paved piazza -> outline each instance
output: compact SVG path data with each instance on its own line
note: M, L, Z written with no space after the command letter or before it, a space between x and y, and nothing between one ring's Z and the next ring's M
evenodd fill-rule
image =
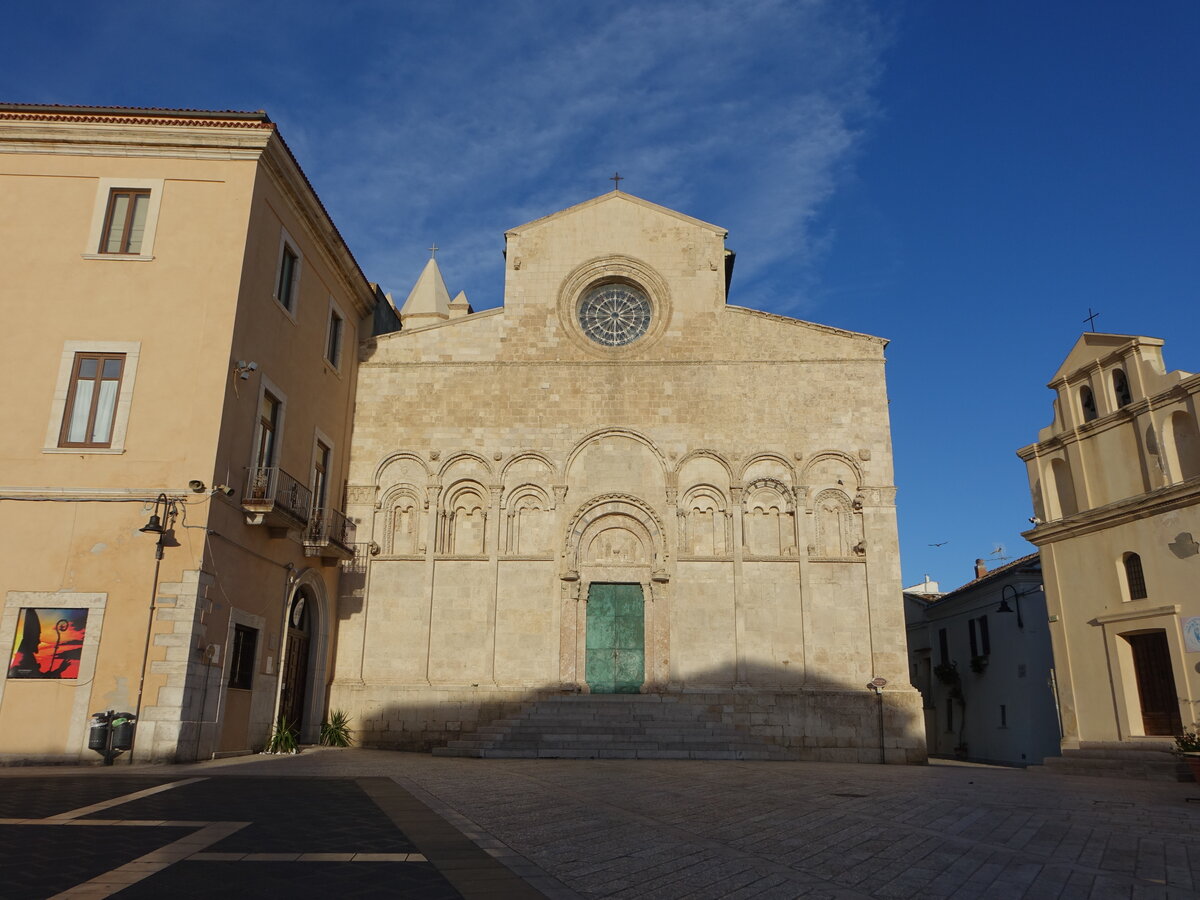
M625 898L955 897L1042 898L1200 897L1200 802L1198 785L1057 776L1018 770L944 764L926 767L687 761L450 759L391 752L318 750L290 758L246 758L190 766L0 771L6 873L20 872L0 896L209 896L228 887L248 896L341 896Z

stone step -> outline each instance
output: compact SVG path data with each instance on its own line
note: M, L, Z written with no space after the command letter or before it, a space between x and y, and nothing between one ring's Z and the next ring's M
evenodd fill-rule
M794 758L790 752L751 735L747 727L737 727L723 720L724 707L703 700L694 702L681 695L565 695L534 700L516 713L483 725L434 751L437 756L469 756L495 758L531 758L786 759Z
M1074 751L1066 751L1062 757L1045 757L1043 765L1029 767L1029 772L1094 777L1106 777L1160 781L1183 782L1193 780L1187 764L1177 759L1151 760L1136 758L1141 754L1134 754L1126 759L1074 755Z

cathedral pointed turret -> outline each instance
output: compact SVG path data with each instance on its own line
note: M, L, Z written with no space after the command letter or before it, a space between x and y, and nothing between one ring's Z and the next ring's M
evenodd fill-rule
M427 263L400 311L401 319L405 327L419 327L451 318L451 300L435 257L431 257Z

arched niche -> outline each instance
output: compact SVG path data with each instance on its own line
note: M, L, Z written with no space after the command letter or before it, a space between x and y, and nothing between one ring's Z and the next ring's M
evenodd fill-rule
M425 507L424 491L413 484L399 484L390 488L380 500L380 512L383 517L383 531L381 545L385 553L392 555L418 555L422 550L421 530L422 514Z
M486 553L486 527L489 504L488 493L480 483L468 479L452 483L442 494L442 500L439 512L439 552L446 555L465 556L480 556Z
M662 525L654 511L641 499L628 494L612 493L592 498L579 509L569 526L562 559L569 570L577 572L590 565L633 565L655 570L661 569L666 559ZM610 549L609 563L598 562L596 555L606 548ZM617 535L616 531L626 531L637 544ZM603 534L605 539L600 543L593 545Z
M795 506L792 492L786 484L776 478L760 478L745 485L743 493L742 525L744 549L748 555L762 557L791 556L796 554Z
M862 554L862 532L861 515L854 510L851 500L847 493L839 489L826 489L813 496L812 509L815 520L815 543L812 556L824 559L852 559Z
M733 542L732 522L727 494L714 484L699 484L686 488L678 505L680 552L684 555L703 557L722 557L731 553Z
M807 461L802 474L802 483L814 488L829 487L840 487L848 493L854 493L863 483L863 475L860 463L850 455L839 451L826 450L815 454Z
M558 469L553 460L545 454L535 450L525 450L514 454L502 464L500 471L500 481L505 484L522 481L554 481L558 474Z
M795 471L791 462L781 454L766 452L753 455L747 459L742 466L739 474L740 480L744 483L766 478L773 478L786 485L792 485L795 481Z
M388 455L381 460L375 471L375 484L385 489L395 484L407 482L412 483L422 483L426 481L430 472L424 460L418 454L408 451L399 451Z
M505 553L519 555L539 555L552 552L553 544L551 529L553 522L553 501L550 493L541 485L526 483L512 488L505 496L505 509L503 547Z
M636 495L658 497L664 494L667 481L667 467L663 455L656 445L645 436L631 429L617 428L605 428L592 433L582 440L569 455L565 468L565 477L572 491L592 496L603 493L618 492L629 492Z
M1059 457L1050 459L1050 474L1054 487L1054 497L1057 502L1057 510L1059 518L1070 516L1078 513L1078 503L1070 468L1066 460Z
M1175 479L1180 480L1187 480L1200 475L1200 433L1195 415L1185 410L1178 410L1170 415L1165 432L1169 466Z

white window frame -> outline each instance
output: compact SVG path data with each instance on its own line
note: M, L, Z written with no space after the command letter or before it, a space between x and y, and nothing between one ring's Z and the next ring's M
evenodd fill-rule
M329 310L327 316L325 338L323 350L323 358L326 365L334 372L340 375L342 371L346 353L345 347L348 323L348 319L340 306L331 294L329 298ZM333 321L335 314L341 321L341 332L339 338L337 360L331 360L328 354Z
M283 443L288 405L287 395L265 375L261 375L254 418L253 437L250 449L249 466L251 470L261 465L281 466ZM269 392L279 403L279 416L276 424L274 441L275 460L261 464L256 458L261 435L260 430L265 398Z
M277 305L291 320L294 325L297 321L297 312L299 296L299 287L302 276L304 257L298 245L286 229L281 227L279 245L274 273L272 296ZM289 250L295 257L295 266L288 299L280 297L283 261L285 250Z
M90 454L119 454L125 452L125 443L140 352L140 342L65 341L63 346L49 420L42 450L47 453ZM71 379L77 353L124 354L125 362L114 417L110 445L106 447L59 447L59 441L71 387Z
M126 178L100 178L96 192L92 220L87 241L82 257L89 260L150 261L154 259L153 250L162 197L164 190L164 179ZM141 248L137 254L99 253L110 197L113 191L122 189L150 190L150 198Z
M312 500L315 506L317 500L315 488L316 463L318 459L318 447L321 443L329 449L329 465L326 471L326 508L330 501L329 490L335 465L336 449L334 442L319 428L314 428L314 432L309 469L310 482L309 487L313 494Z

